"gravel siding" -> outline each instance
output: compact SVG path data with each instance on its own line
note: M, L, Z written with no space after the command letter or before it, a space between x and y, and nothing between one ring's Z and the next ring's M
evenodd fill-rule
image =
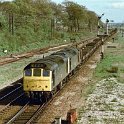
M109 78L101 81L97 84L95 89L92 94L90 94L86 102L85 107L80 113L81 118L79 119L78 124L124 124L124 84L119 83L115 78Z

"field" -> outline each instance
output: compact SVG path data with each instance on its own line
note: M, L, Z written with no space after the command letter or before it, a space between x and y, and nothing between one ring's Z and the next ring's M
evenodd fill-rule
M83 105L79 111L79 113L78 124L123 124L124 122L124 99L123 101L124 95L124 56L123 58L124 52L124 39L119 32L117 36L116 36L104 45L105 50L104 57L100 62L96 68L94 72L94 74L91 80L92 84L85 89L85 96L86 98L85 105Z

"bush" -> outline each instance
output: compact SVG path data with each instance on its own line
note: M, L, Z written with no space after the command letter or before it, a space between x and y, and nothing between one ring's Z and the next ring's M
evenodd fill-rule
M117 73L118 71L118 67L116 66L115 66L111 67L111 68L107 70L107 72L112 73Z

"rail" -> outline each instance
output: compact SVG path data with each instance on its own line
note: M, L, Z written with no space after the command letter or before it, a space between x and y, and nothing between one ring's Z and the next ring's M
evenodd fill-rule
M29 52L17 55L11 55L11 57L0 57L2 58L0 62L0 66L10 63L17 61L22 59L31 57L36 54L44 54L44 53L52 50L57 51L55 50L66 48L64 47L72 46L76 44L80 44L85 42L85 40L88 44L88 41L94 40L96 37L95 38L91 38L84 40L80 41L82 42L68 43L64 44L57 46L57 45L50 47L43 48L41 49L33 50Z

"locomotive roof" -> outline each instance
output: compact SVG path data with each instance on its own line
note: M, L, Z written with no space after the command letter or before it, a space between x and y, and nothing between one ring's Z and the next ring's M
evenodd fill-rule
M45 58L46 59L56 62L58 64L59 64L63 63L67 61L67 57L64 57L60 55L56 54L51 54L51 55Z
M72 47L70 48L66 48L62 50L52 54L51 55L46 57L42 59L40 59L36 61L31 63L25 67L25 69L28 68L42 68L48 70L52 70L56 69L59 65L67 61L69 56L70 58L75 55L78 54L78 49L76 47Z
M78 53L78 49L75 47L71 47L69 48L65 48L66 51L71 53L73 55Z
M36 61L31 63L25 67L25 69L30 68L42 68L46 70L53 70L57 68L58 66L58 64L52 61L43 59L38 60Z
M71 48L65 48L62 50L52 54L53 55L58 55L63 57L66 58L70 57L70 58L75 55L78 54L78 49L74 47L69 47Z
M69 57L75 56L74 55L78 54L78 49L77 49L73 47L69 47L71 48L66 48L61 51L65 53L67 53L65 54Z
M68 57L65 52L61 51L58 51L58 52L51 54L54 56L58 56L56 55L61 56L64 58L68 58Z

